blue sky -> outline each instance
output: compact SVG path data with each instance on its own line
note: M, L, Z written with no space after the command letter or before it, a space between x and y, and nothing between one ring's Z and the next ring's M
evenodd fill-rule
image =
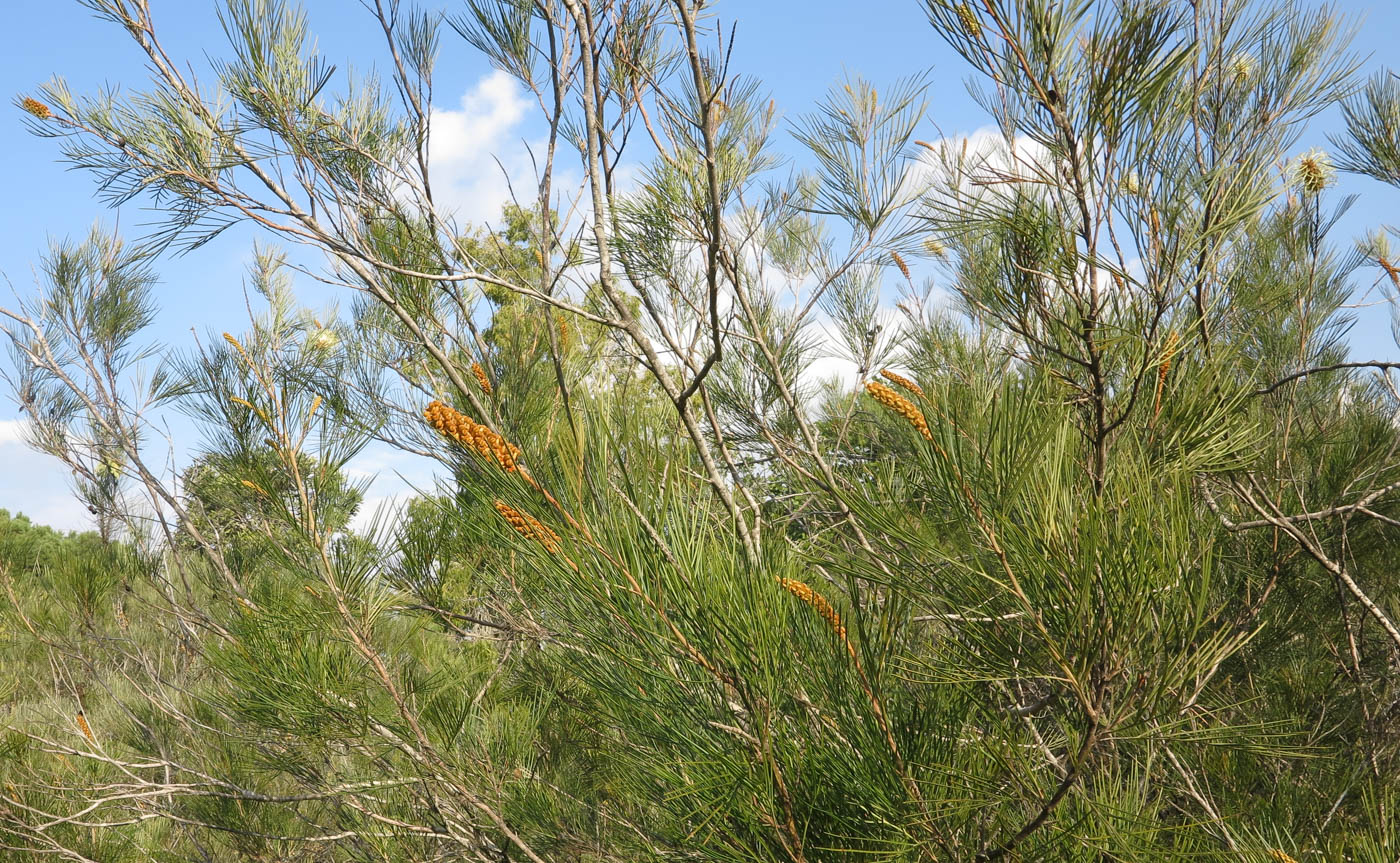
M918 136L929 140L971 132L988 124L965 91L966 66L930 31L917 0L729 0L716 5L722 20L738 22L733 67L760 79L787 117L802 113L847 74L861 74L879 86L921 71L930 72L930 119ZM97 219L134 237L151 217L136 201L115 212L94 199L91 179L60 164L54 142L29 136L18 111L7 105L0 112L0 272L0 305L14 306L11 288L22 297L34 294L34 263L54 238L80 238ZM10 98L60 74L81 94L113 83L140 88L147 76L137 51L119 30L98 20L75 0L6 0L8 43L0 53L0 91ZM444 37L435 101L454 128L455 149L442 160L455 196L486 216L497 210L503 188L491 155L517 150L520 139L531 136L529 105L450 31ZM150 340L182 348L191 346L195 332L241 330L247 325L243 283L255 231L235 229L192 255L161 261L160 313ZM23 511L35 520L63 528L87 528L87 513L71 499L66 470L19 444L16 407L0 391L0 508ZM321 51L342 70L366 67L365 57L380 57L380 34L357 0L311 0L304 4ZM200 58L223 52L214 0L151 0L157 27L173 56ZM1354 45L1368 72L1380 69L1400 41L1400 3L1346 1L1336 8L1363 22ZM1344 177L1338 192L1359 192L1363 198L1339 227L1340 236L1354 236L1384 223L1396 224L1400 193L1368 180ZM1361 308L1352 337L1354 354L1393 360L1400 354L1391 338L1387 308ZM403 492L396 470L418 483L427 481L426 467L377 452L367 454L359 470L380 476L369 494L372 501ZM1334 112L1318 118L1297 149L1326 145L1326 133L1338 130ZM337 298L303 278L297 288L305 303L319 307Z

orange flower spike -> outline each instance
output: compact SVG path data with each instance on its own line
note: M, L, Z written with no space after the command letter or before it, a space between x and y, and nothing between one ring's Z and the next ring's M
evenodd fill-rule
M911 280L911 271L904 259L898 252L891 252L891 258L906 280Z
M493 504L495 509L516 532L527 538L536 541L550 554L559 557L577 572L578 567L572 560L562 554L560 536L550 528L528 514L512 507L497 498Z
M90 726L87 720L84 712L80 710L76 715L76 722L83 735L91 745L96 746L97 744Z
M536 540L552 554L557 554L560 549L560 538L554 531L526 513L516 509L497 499L494 503L495 508L514 529L523 536Z
M512 473L520 471L515 461L521 456L521 451L488 427L478 423L442 402L434 400L424 411L425 420L439 432L467 448L474 450L483 458L496 461L505 472Z
M1154 420L1160 413L1162 396L1167 377L1171 367L1174 357L1177 352L1179 339L1177 332L1173 330L1168 335L1164 348L1164 358L1159 367L1154 399Z
M1179 337L1176 331L1174 330L1168 334L1164 348L1165 357L1159 368L1159 376L1164 378L1169 370L1175 355L1178 349Z
M493 391L490 381L481 363L473 362L471 368L473 374L476 378L480 387L485 394L490 396Z
M833 631L842 640L846 640L846 630L837 611L822 595L803 582L791 579L779 578L778 582L786 590L811 607L826 621Z
M777 580L780 586L797 598L811 607L827 624L844 646L848 654L859 664L854 647L847 636L847 631L836 609L819 593L804 582L780 577Z
M923 414L909 399L896 392L888 386L877 381L870 381L865 384L866 392L878 402L894 412L903 416L927 441L932 441L931 431Z
M903 376L888 369L883 369L880 373L882 377L910 392L922 398L925 397L925 393L919 385L910 379Z
M51 109L45 104L31 97L26 97L20 104L20 108L40 120L47 120L53 117Z

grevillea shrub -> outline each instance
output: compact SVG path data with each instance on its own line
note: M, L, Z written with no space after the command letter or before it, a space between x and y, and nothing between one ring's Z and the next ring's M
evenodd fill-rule
M85 0L150 67L148 83L80 97L59 79L16 101L21 119L116 201L140 199L156 216L136 246L100 230L43 257L34 291L5 313L12 382L33 446L68 466L100 532L31 560L7 550L0 635L0 858L17 860L948 861L1396 860L1399 471L1393 364L1350 356L1345 335L1371 278L1400 290L1400 271L1382 234L1354 245L1331 232L1349 200L1332 191L1338 170L1398 182L1400 86L1383 76L1358 91L1342 20L1283 0L923 3L931 38L949 42L967 66L879 86L854 77L787 122L733 58L743 7L684 0L471 0L440 15L388 1L361 12L385 44L342 80L301 12L277 0L227 0L219 6L226 46L187 59L166 45L145 0ZM443 50L476 50L540 106L534 173L494 225L463 225L433 192L433 59ZM160 253L198 248L235 222L297 251L259 245L249 272L251 319L180 346L148 343ZM370 444L433 462L436 481L399 509L364 513L360 459ZM995 133L966 142L937 133L924 103L949 74L970 74ZM299 307L295 272L334 282L354 301L344 316ZM1332 156L1297 149L1311 119L1341 114ZM194 430L172 450L171 414ZM823 379L833 354L849 373Z

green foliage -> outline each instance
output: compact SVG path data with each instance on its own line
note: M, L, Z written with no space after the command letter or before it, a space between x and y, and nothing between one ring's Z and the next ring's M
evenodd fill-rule
M0 565L14 576L39 572L55 565L61 560L78 556L99 546L101 540L93 533L64 533L45 526L34 524L20 512L12 516L7 510L0 509Z
M285 514L300 509L295 477L282 469L275 452L265 448L234 456L214 454L203 456L185 470L182 481L190 524L182 525L176 540L189 547L198 547L191 533L216 539L234 571L251 574L260 567L275 565L279 548L287 545ZM297 461L299 473L311 478L310 509L316 513L321 529L335 535L345 531L362 498L362 492L346 484L338 472L321 472L312 457L301 455Z

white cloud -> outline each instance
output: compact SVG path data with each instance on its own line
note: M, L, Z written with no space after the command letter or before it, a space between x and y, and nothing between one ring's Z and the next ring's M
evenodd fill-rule
M459 109L432 108L429 158L436 202L446 213L466 222L478 224L497 221L503 204L510 200L511 185L523 200L532 200L535 190L534 169L522 143L517 139L531 103L516 81L505 72L497 70L483 77L461 97Z
M819 385L834 378L842 389L850 390L859 384L858 365L846 357L835 334L828 323L819 326L813 327L813 331L820 334L818 341L820 354L802 370L799 376L799 383L805 392L815 392Z
M23 445L26 423L22 420L17 419L13 420L0 420L0 447L6 447L14 445Z
M363 450L343 470L347 478L356 482L370 482L364 498L350 526L358 530L366 529L378 519L383 523L392 523L404 504L421 493L433 494L436 489L436 474L442 469L438 462L415 454L395 449L386 444L376 443Z
M1044 146L1023 135L1009 140L996 127L982 127L970 133L954 135L925 145L906 175L905 182L917 192L929 192L946 201L951 196L965 200L979 198L989 193L1007 196L1027 182L1040 182L1053 174L1052 159Z
M828 316L822 315L815 318L806 331L816 343L816 358L803 369L799 377L800 384L810 392L815 391L816 385L834 378L845 389L853 389L861 385L858 359L852 356L845 340L840 335L834 322ZM907 321L898 309L883 305L876 313L875 320L882 334L881 342L885 341L905 327Z

